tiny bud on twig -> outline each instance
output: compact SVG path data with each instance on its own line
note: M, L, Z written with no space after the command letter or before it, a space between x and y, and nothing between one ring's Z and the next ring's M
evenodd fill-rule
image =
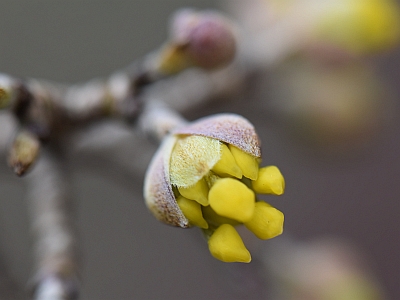
M170 42L162 49L159 60L159 66L160 72L168 74L173 74L181 71L186 68L194 66L209 70L225 66L233 60L236 52L236 41L233 26L227 19L218 13L212 11L198 12L188 9L184 9L179 11L173 16L170 37Z
M38 137L27 131L20 131L17 135L14 141L10 150L8 161L10 166L13 170L16 175L21 176L25 174L30 167L36 160L38 156L40 148L40 142Z
M14 94L14 88L13 84L14 82L12 78L4 74L0 74L0 109L2 109L8 107L12 101Z

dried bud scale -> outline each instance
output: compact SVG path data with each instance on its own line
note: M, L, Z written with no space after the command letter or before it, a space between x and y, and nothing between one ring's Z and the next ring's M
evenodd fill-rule
M186 217L184 216L176 202L172 187L167 178L169 179L169 154L172 152L176 139L175 137L167 137L162 144L154 156L145 175L144 192L144 197L147 205L157 219L168 224L185 228L189 226L189 223Z

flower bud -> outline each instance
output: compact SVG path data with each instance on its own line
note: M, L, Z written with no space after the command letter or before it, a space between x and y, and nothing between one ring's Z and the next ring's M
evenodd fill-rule
M178 196L177 202L180 208L191 224L198 227L206 229L208 228L208 224L203 217L203 215L201 209L201 205L194 200L191 200L186 198L182 196Z
M198 12L188 9L184 9L177 12L173 17L171 27L171 40L162 51L159 64L161 72L169 74L176 73L188 67L194 66L206 69L214 69L226 65L232 61L236 52L236 41L233 26L228 20L218 13L210 11Z
M258 238L263 239L270 239L281 234L283 230L284 214L278 210L265 202L259 201L255 205L254 213L252 217L249 221L245 223L246 228L253 232Z
M224 224L217 228L208 241L210 251L213 256L218 259L225 262L245 262L247 263L251 261L251 256L239 235L232 225Z
M266 239L282 234L283 225L283 214L268 204L256 201L256 192L279 195L283 193L284 185L283 177L276 167L259 168L258 164L261 160L260 142L252 124L242 117L234 114L221 114L198 120L174 131L164 141L155 155L145 176L144 195L147 206L157 219L167 224L184 228L195 226L202 228L207 238L210 251L213 256L225 262L250 262L251 258L234 226L243 224L259 238Z
M11 104L13 99L15 95L14 91L15 87L14 86L14 82L12 78L4 74L0 74L0 109L6 108L7 107Z
M9 153L8 162L10 166L13 170L16 175L21 176L25 174L30 167L36 160L38 156L40 148L40 142L37 136L27 131L22 131L17 134L12 145Z
M279 169L275 166L269 166L267 167L263 167L258 170L258 175L257 179L252 182L252 187L255 192L260 193L265 193L270 194L281 195L284 191L285 184L284 179Z

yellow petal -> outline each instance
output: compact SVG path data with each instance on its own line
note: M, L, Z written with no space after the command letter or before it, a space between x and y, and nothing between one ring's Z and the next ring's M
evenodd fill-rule
M235 159L232 154L228 147L224 144L222 144L221 147L222 154L220 160L216 163L212 169L215 173L221 176L233 176L237 178L242 178L242 171L238 165L236 163Z
M232 145L229 145L229 148L237 164L241 169L243 173L244 176L252 180L256 180L258 175L258 163L257 158L247 153Z
M284 217L283 213L270 205L264 202L260 201L255 204L255 210L252 219L248 222L245 223L246 228L253 232L258 238L263 239L270 239L279 235L283 232Z
M181 196L177 198L177 202L182 212L192 225L205 229L209 228L207 223L203 217L201 209L201 205L195 201L191 200L188 199L182 196Z
M209 202L211 207L217 214L242 222L246 222L250 220L254 212L255 200L255 193L243 183L234 178L221 178L216 181L209 191Z
M285 185L284 178L279 170L276 166L270 166L264 167L259 169L258 179L252 182L253 189L256 193L269 194L280 195L284 193Z
M223 224L213 233L208 241L209 250L212 256L224 262L245 262L247 263L251 261L251 256L249 252L245 246L241 238L237 232L232 225L227 224Z
M171 154L170 165L170 176L171 184L180 187L188 187L192 186L208 173L211 168L217 163L221 156L221 144L218 140L201 136L187 136L178 139Z
M190 187L186 188L178 188L179 193L183 196L189 199L197 201L200 205L206 206L209 204L208 201L208 192L209 190L208 185L204 178L201 178L197 183Z

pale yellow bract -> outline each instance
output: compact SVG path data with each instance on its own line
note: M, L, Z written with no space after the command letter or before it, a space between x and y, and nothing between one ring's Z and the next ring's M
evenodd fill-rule
M221 145L219 141L211 138L200 136L185 136L177 140L171 156L170 169L170 179L172 184L178 187L183 187L187 188L192 186L208 173L211 168L217 163L221 156Z

